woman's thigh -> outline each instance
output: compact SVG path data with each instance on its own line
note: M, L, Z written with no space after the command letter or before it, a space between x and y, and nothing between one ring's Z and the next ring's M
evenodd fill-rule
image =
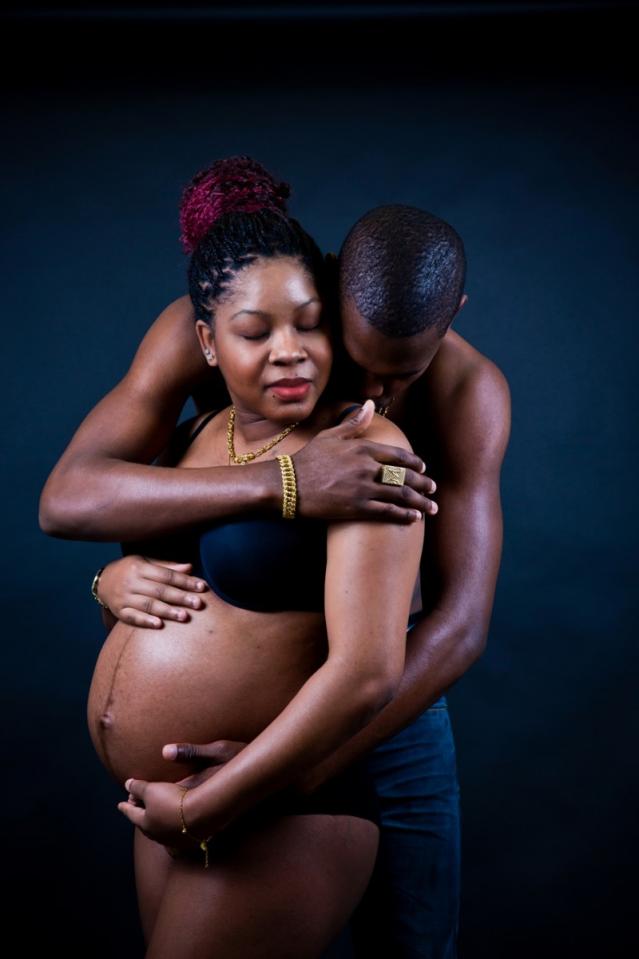
M232 840L209 852L209 869L203 867L202 859L172 859L163 848L142 835L136 842L136 876L142 924L148 945L146 959L290 959L317 958L340 930L365 892L373 869L379 841L379 828L369 820L347 815L308 814L280 816L239 833Z

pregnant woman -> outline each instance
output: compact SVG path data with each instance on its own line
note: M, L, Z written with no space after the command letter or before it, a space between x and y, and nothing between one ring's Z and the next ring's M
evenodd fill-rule
M332 358L329 316L323 304L325 262L315 243L285 211L286 189L250 158L232 158L197 174L184 193L181 218L198 339L207 362L222 372L232 405L182 425L165 459L186 470L233 464L249 470L253 459L278 459L282 480L282 519L237 517L194 529L191 535L125 547L169 561L195 561L196 573L209 583L202 610L187 623L166 623L161 632L116 623L98 657L86 707L91 737L102 763L131 796L118 806L133 823L136 884L148 959L318 957L338 932L362 896L373 870L379 836L373 789L358 765L303 798L287 787L363 727L393 696L404 666L406 626L417 581L424 526L359 521L330 523L296 517L295 453L353 406L326 394ZM209 742L218 738L246 742L247 746L217 771L187 789L175 782L196 772L196 765L169 763L160 756L165 742ZM366 434L370 439L411 449L401 429L378 415Z

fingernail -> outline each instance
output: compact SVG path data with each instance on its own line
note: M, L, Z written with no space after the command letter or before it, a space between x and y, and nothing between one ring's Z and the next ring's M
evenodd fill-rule
M422 463L422 467L420 471L423 475L426 471L426 464L424 463Z
M204 590L206 584L200 581L200 582L197 583L197 589Z
M132 782L132 779L130 778L125 781L125 787L128 791L130 787L130 783Z
M413 514L415 519L418 520L419 520L422 518L423 514L419 511L415 510Z
M173 745L168 745L164 747L163 752L164 757L168 759L175 759L177 756L177 746Z

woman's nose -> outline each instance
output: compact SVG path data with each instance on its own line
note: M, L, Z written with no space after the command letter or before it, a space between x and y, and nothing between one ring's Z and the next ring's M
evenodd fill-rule
M282 331L278 336L274 337L273 343L270 355L270 362L293 362L305 358L306 354L303 344L299 335L295 333Z

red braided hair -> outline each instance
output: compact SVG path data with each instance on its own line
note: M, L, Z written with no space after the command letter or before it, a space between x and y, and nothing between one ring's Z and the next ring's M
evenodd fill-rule
M290 186L285 182L279 182L257 161L245 154L217 160L209 167L198 172L183 191L179 210L180 240L185 253L192 253L215 221L223 214L234 211L250 213L265 209L269 209L286 214L286 201L290 194Z

